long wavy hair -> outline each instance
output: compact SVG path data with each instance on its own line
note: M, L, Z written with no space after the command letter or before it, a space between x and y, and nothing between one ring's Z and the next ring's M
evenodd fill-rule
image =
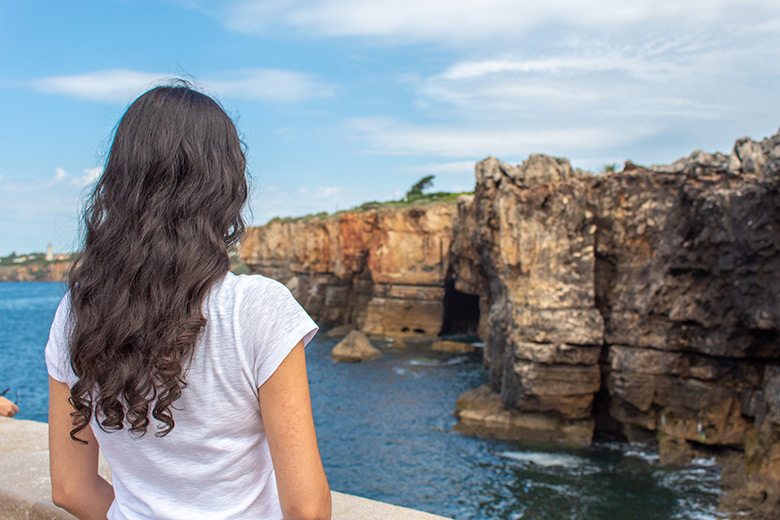
M186 386L186 371L206 322L201 306L211 287L230 270L229 248L237 243L244 231L242 212L248 193L244 150L232 120L215 101L183 84L153 88L132 102L117 126L105 167L87 204L84 217L84 245L68 276L73 320L70 333L70 360L78 381L72 388L70 401L74 408L72 438L88 425L94 415L100 428L107 432L124 429L143 436L152 416L158 422L156 435L167 435L174 427L174 404Z

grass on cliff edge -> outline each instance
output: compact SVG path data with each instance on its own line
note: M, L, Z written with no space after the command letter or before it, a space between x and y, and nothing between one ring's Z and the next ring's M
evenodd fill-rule
M370 201L353 208L338 211L334 213L322 212L310 214L298 217L275 217L269 222L287 222L321 220L338 216L345 213L358 213L371 210L390 209L401 209L440 203L455 203L460 195L472 195L474 192L460 192L456 193L446 192L433 192L435 193L423 194L398 200L382 201Z

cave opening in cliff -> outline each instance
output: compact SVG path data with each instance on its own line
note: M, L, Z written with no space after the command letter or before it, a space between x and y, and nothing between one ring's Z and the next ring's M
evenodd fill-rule
M479 303L479 295L470 294L459 291L455 288L453 278L449 276L445 288L443 303L444 310L442 328L440 335L476 335L477 333L480 316Z

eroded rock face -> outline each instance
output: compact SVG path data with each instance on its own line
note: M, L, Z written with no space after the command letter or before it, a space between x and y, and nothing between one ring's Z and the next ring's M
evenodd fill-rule
M373 210L357 213L348 213L317 220L273 221L266 225L250 229L242 245L241 259L255 272L283 281L312 316L323 325L350 323L367 334L383 335L434 336L440 333L444 314L445 279L449 269L449 251L452 238L452 225L457 209L453 204L436 204L396 210Z
M473 198L461 200L453 247L453 267L457 286L482 293L487 316L485 360L490 370L490 388L497 393L516 418L526 414L530 417L545 414L556 420L574 421L564 438L576 444L588 444L593 434L592 405L594 396L602 384L598 362L604 334L603 318L595 304L595 216L588 207L588 183L584 174L574 172L567 160L533 155L523 165L512 167L490 157L476 166L477 184ZM547 428L540 431L540 440L550 439ZM582 436L576 440L572 437L575 433ZM534 438L526 432L525 439Z
M573 444L589 444L597 424L631 440L662 441L659 447L665 460L680 460L709 448L740 450L741 458L724 473L727 505L751 509L754 518L772 518L780 506L780 147L780 134L762 141L738 140L731 155L697 152L670 165L645 168L629 163L618 173L591 175L573 170L567 160L535 155L517 167L489 158L477 165L475 195L461 197L456 205L343 215L318 222L273 223L252 231L243 256L254 269L287 282L303 305L321 321L353 323L366 332L393 335L414 333L414 328L436 335L446 318L446 303L453 292L478 297L479 333L485 343L484 360L489 372L489 385L466 395L459 402L460 431L507 438L553 440Z
M544 442L557 442L575 446L589 446L593 433L593 420L573 420L557 415L541 413L523 413L507 408L498 394L486 385L467 392L458 399L456 406L459 421L455 426L455 430L465 434L509 440L524 441L531 439Z
M528 159L518 166L513 166L490 157L477 164L476 169L477 184L489 189L499 187L502 182L507 182L516 186L525 188L540 185L547 185L570 181L575 178L584 175L584 172L573 170L570 163L567 159L552 157L540 154L531 154Z
M454 353L470 353L475 351L476 347L472 344L463 342L446 340L434 341L430 348L435 351Z
M644 168L628 163L623 172L589 177L560 175L551 161L543 183L519 182L511 167L490 158L477 166L478 185L473 199L462 202L453 250L453 266L464 287L482 286L489 310L485 353L490 372L490 387L513 414L543 414L575 420L603 414L614 429L632 440L663 439L660 448L667 461L706 446L744 448L750 470L734 496L751 496L753 511L778 511L778 431L770 401L780 394L774 375L780 361L780 190L780 135L758 142L738 140L731 156L698 152L669 166ZM474 427L475 405L466 421Z

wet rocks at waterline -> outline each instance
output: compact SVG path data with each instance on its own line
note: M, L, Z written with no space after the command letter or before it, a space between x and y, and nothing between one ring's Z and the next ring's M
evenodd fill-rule
M431 349L435 351L451 353L469 353L473 352L477 349L473 344L465 342L448 340L441 340L432 342Z

